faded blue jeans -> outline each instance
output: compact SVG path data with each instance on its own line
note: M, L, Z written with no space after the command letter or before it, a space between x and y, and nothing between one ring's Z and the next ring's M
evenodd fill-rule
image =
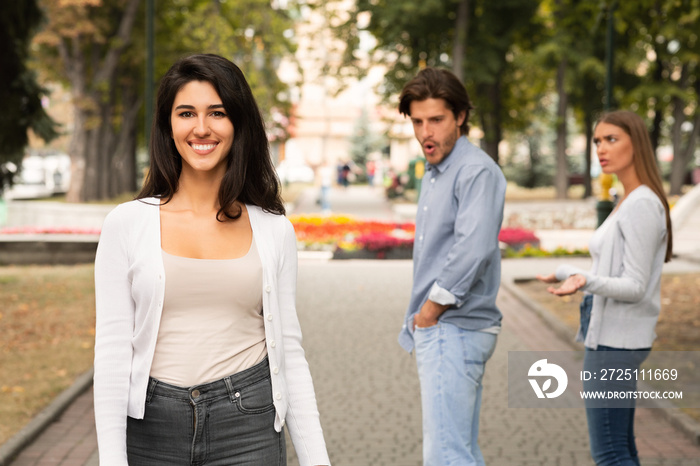
M180 466L205 464L209 466L277 466L286 465L285 434L274 430L275 411L273 401L268 359L251 368L217 381L188 388L183 388L167 384L151 378L148 387L144 420L127 418L127 453L130 466Z
M617 400L594 400L588 399L585 401L591 453L593 459L598 466L640 466L637 452L634 431L635 399ZM597 376L582 383L585 391L604 391L631 392L636 391L637 383L633 377L628 380L618 374L624 374L627 369L631 375L649 355L650 349L628 350L599 345L596 350L586 348L584 358L584 370Z
M424 466L456 466L485 465L478 443L479 419L483 386L482 381L486 363L494 351L497 339L495 334L462 329L452 324L440 322L432 327L415 329L414 336L416 358L421 389L423 424L423 450Z

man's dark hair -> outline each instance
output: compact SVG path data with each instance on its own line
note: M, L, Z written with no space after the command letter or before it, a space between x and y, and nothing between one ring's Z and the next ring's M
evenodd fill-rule
M470 111L473 107L464 86L454 74L447 70L428 67L422 70L410 81L405 85L400 95L399 112L410 117L410 106L413 101L423 101L431 98L436 99L443 99L451 110L456 119L461 112L465 111L465 118L463 123L460 127L460 135L468 135L469 127L468 123Z

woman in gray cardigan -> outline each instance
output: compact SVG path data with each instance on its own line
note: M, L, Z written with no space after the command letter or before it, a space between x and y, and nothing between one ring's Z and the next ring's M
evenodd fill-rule
M585 293L581 308L581 324L576 337L585 344L584 370L599 374L595 379L584 383L584 391L601 390L623 392L636 391L636 380L601 381L602 369L617 369L633 375L650 352L655 335L654 329L660 312L660 282L663 263L669 261L672 255L672 231L668 205L663 189L652 146L644 121L635 112L615 111L603 115L596 124L594 139L602 171L617 176L624 189L624 196L607 219L595 232L590 241L589 247L593 262L589 272L567 265L560 266L554 274L536 277L547 284L561 283L558 287L550 286L547 291L559 296L570 295L580 290ZM635 404L632 400L586 400L586 405L591 453L597 465L639 465L633 430Z

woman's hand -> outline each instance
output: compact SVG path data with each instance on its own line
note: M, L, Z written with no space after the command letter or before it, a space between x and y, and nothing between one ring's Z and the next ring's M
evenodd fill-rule
M548 287L547 291L555 295L560 296L570 295L573 294L583 287L586 283L586 279L583 275L579 274L575 274L570 276L563 282L559 288L552 287Z
M553 283L557 283L561 281L556 278L555 274L543 275L538 275L540 274L536 275L536 279L544 283L548 283L549 284Z

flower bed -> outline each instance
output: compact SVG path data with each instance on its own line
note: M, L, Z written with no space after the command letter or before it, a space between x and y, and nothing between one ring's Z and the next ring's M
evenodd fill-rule
M363 258L410 258L410 253L412 249L415 227L414 223L399 223L357 219L349 216L335 215L326 217L315 215L308 216L291 216L290 220L294 226L296 232L299 250L321 250L332 251L336 259Z
M504 243L506 247L516 251L519 251L527 247L539 248L540 241L534 233L533 231L521 228L502 228L499 234L499 242Z
M345 215L322 216L318 215L297 215L289 217L296 231L298 249L309 251L331 251L336 259L362 258L381 259L411 259L415 231L415 224L411 222L400 223L358 219ZM499 238L504 257L543 257L573 255L587 255L589 251L583 250L570 251L562 248L551 251L545 251L539 248L539 238L530 230L519 228L505 228L500 231ZM57 227L0 227L0 235L42 234L99 235L100 229Z
M311 215L290 217L296 231L299 249L316 251L321 250L333 252L333 259L411 259L415 230L415 224L359 220L352 217L339 215L326 217ZM571 251L561 248L551 251L544 251L539 246L539 240L533 231L521 228L503 228L499 235L503 257L511 258L518 257L545 257L588 254L587 250L577 250Z

